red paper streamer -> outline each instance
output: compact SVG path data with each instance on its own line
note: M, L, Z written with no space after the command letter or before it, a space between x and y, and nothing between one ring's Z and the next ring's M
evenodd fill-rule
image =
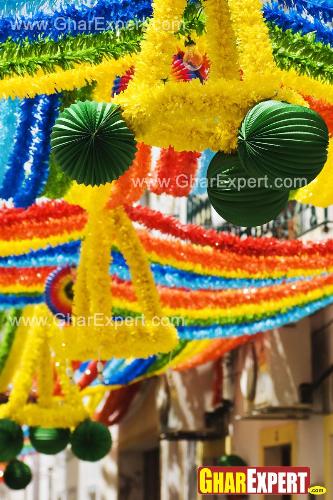
M117 390L111 391L107 398L101 411L95 414L95 420L96 420L108 426L118 424L126 414L130 406L140 387L140 383L135 383Z
M193 187L198 166L199 153L191 152L176 152L171 146L167 149L162 149L149 187L150 191L159 195L163 193L178 197L187 196L191 191Z

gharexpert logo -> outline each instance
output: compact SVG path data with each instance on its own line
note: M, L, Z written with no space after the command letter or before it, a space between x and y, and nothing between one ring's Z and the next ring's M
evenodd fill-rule
M323 494L327 490L321 486L311 486L310 469L305 467L198 467L198 493L202 495L212 494L217 495L292 495L308 495L309 491L312 494Z
M309 488L308 492L312 495L324 495L327 491L327 489L323 486L313 486Z

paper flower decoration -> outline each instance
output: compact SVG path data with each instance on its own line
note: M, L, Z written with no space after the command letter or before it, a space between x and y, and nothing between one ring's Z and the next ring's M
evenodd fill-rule
M31 470L29 466L23 462L15 459L8 464L4 472L4 482L9 489L18 490L25 489L32 480L32 474Z
M296 189L302 187L313 180L321 171L327 160L329 138L328 129L325 122L319 114L306 107L271 100L259 103L248 112L240 128L238 139L238 151L241 162L248 175L255 177L263 177L267 175L271 181L277 178L292 180L288 186L284 184L283 188ZM275 184L275 189L280 188Z
M70 429L49 428L35 427L31 427L29 430L29 438L31 443L35 450L41 453L49 455L54 455L64 450L67 446L69 442L70 438Z
M21 451L23 447L24 439L23 433L20 425L13 421L8 419L0 419L0 461L5 462L9 461L15 458Z
M51 135L51 145L57 162L66 173L80 184L95 186L116 180L129 168L134 159L136 151L136 142L133 134L124 121L120 108L116 104L99 103L91 101L80 102L79 101L63 111L56 122Z
M57 269L50 274L46 282L45 293L45 302L54 315L62 315L65 321L70 322L71 315L72 311L73 295L74 294L73 289L75 274L75 268L68 266Z
M288 202L289 191L280 191L265 187L264 183L256 183L256 179L250 179L248 175L243 168L237 155L227 155L223 153L217 153L212 160L208 169L207 176L208 188L207 186L209 200L217 213L227 221L233 224L246 227L258 226L268 222L276 217Z
M95 462L107 455L111 448L112 444L112 438L109 429L104 425L98 422L94 422L90 420L85 420L73 431L71 438L72 451L75 456L81 460Z

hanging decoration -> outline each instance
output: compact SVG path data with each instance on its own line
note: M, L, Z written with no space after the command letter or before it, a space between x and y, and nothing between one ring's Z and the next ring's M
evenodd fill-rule
M3 325L2 333L2 337L0 347L0 375L3 371L11 351L15 338L17 327L21 313L20 309L15 309L13 310L9 310L6 315L4 321L5 325Z
M331 173L333 162L333 143L330 141L328 152L328 160L325 166L321 172L315 180L308 185L303 188L296 191L294 198L298 201L302 203L309 203L315 206L322 207L327 207L333 204L333 198L331 186Z
M169 352L177 343L177 331L163 314L148 262L138 237L131 223L123 209L118 207L109 211L105 206L109 196L111 187L107 185L103 188L92 188L86 201L89 217L85 232L85 238L81 250L80 262L74 287L74 296L72 325L65 328L55 328L51 340L52 345L59 356L64 356L72 360L97 358L101 356L106 359L112 356L122 357L145 356L159 352ZM127 260L142 316L136 320L127 324L112 317L113 303L110 287L109 269L111 262L110 250L112 242L116 243ZM100 317L100 323L91 322L97 312ZM89 342L82 341L88 335ZM93 284L99 283L98 288ZM80 198L80 192L76 195Z
M61 384L63 397L57 398L53 396L53 365L49 342L49 334L43 323L38 324L32 320L38 315L38 309L31 308L26 311L26 320L30 319L32 327L28 328L28 333L19 362L19 366L12 380L13 387L7 403L0 406L0 418L13 420L20 424L25 424L33 427L37 426L48 427L73 427L86 418L87 415L76 386L70 382L66 372L66 365L62 362L58 362L56 369ZM38 386L38 403L28 401L34 375L37 374Z
M30 467L22 461L15 459L8 463L4 471L3 478L5 483L7 487L13 490L21 490L26 488L30 483L32 479L32 473Z
M13 145L13 137L19 125L20 117L19 109L20 107L20 103L18 99L0 99L0 113L1 119L0 140L0 186L2 185L4 176Z
M117 182L112 184L110 199L108 203L108 208L114 208L120 205L131 204L139 200L147 189L148 185L148 179L151 163L151 148L141 143L137 147L137 152L134 161L128 170L119 178Z
M98 461L108 454L111 448L112 444L111 434L107 427L99 422L94 422L90 420L84 420L75 430L71 436L71 443L73 454L80 459L86 461L94 462Z
M149 190L156 194L160 194L164 193L174 196L187 196L191 191L195 181L195 176L198 165L198 161L200 154L192 152L184 152L178 153L170 146L169 148L161 150L155 170L152 174L152 178L149 184ZM165 183L163 180L170 181Z
M226 155L222 153L218 153L214 157L210 164L207 174L208 197L212 205L219 215L229 222L237 225L246 227L263 225L271 220L276 218L286 205L289 198L289 190L277 190L273 189L266 184L261 185L256 183L257 179L250 176L237 155ZM248 145L253 151L252 145ZM258 180L266 180L260 177Z
M218 461L218 465L224 467L244 467L248 466L244 459L236 455L224 455L220 457Z
M195 42L193 40L189 40L189 41L185 43L185 50L183 58L183 63L185 67L191 71L196 71L200 70L204 62L204 57L198 49Z
M327 149L329 140L327 126L324 120L315 112L308 108L275 101L266 101L260 103L250 110L242 123L239 134L239 157L242 165L248 175L257 178L267 176L274 189L280 189L275 180L292 180L292 185L288 189L296 189L300 187L300 181L309 183L320 173L327 160Z
M40 453L50 455L54 455L62 451L66 448L69 443L70 439L70 429L48 428L35 427L31 427L29 431L29 437L31 444L34 449Z
M32 121L33 117L33 111L38 98L23 100L20 106L19 126L16 134L15 143L11 155L9 159L9 163L5 171L1 189L1 198L5 199L12 198L18 187L17 184L20 177L20 166L23 170L23 167L28 158L29 145L31 140L31 131L33 127Z
M205 196L207 193L207 173L209 165L216 153L210 150L204 150L199 160L199 165L196 178L194 183L193 188L190 194L196 196Z
M176 150L202 150L208 147L214 150L221 150L228 152L236 146L236 134L242 119L253 102L254 97L250 90L257 92L255 98L257 102L271 96L284 93L284 101L288 91L281 91L278 82L280 77L273 60L267 32L259 11L259 2L250 0L241 6L232 1L229 2L231 20L225 14L225 4L210 14L209 9L213 11L214 1L206 2L208 12L207 31L208 56L211 63L211 73L205 86L205 100L200 99L200 94L203 90L199 82L194 80L186 84L176 86L171 80L167 81L170 71L168 62L172 57L174 46L173 32L171 27L180 22L185 5L185 1L179 0L169 12L164 1L154 3L154 17L147 30L146 37L141 45L142 49L137 59L135 75L127 90L114 99L123 107L125 118L136 133L140 130L138 139L150 144L166 147L172 144ZM213 40L219 40L220 47L225 37L225 26L235 21L237 27L236 32L242 58L239 62L245 76L248 69L249 77L242 80L232 79L227 84L222 75L215 71L214 66L223 68L223 61L238 54L227 40L227 54L217 54ZM261 43L261 53L250 59L251 67L247 67L246 59L251 52L250 44L253 37L246 31L251 24L251 30L257 29ZM250 78L250 73L258 69L260 75L264 72L270 75L260 93ZM169 118L173 116L169 105L177 100L179 117L191 114L192 120L182 126L182 120L177 120L176 114L171 123ZM151 121L158 108L164 127L154 128ZM171 29L160 32L154 26L166 19ZM134 109L134 96L140 94L140 108ZM155 57L163 38L163 57ZM237 106L232 107L232 95L237 95ZM290 101L295 101L295 95L289 91ZM167 82L162 88L158 82L162 80ZM296 100L296 104L303 103L301 98ZM250 22L247 13L251 12ZM236 66L238 61L232 61ZM212 46L212 53L208 52Z
M301 38L300 35L306 35L310 34L309 38L325 44L332 44L333 40L333 36L332 31L317 15L311 18L306 15L305 7L304 3L300 12L297 8L297 2L294 2L292 6L290 1L289 4L289 9L285 9L283 3L273 2L264 4L263 12L265 19L275 27L279 27L285 32L290 30L295 33Z
M69 322L72 314L72 306L74 294L73 293L73 289L75 276L75 272L74 268L66 266L68 267L61 267L52 272L47 279L45 290L45 301L51 312L55 315L61 316L65 321Z
M50 137L51 131L58 113L59 103L59 98L56 94L52 96L39 96L33 99L24 100L21 104L20 124L15 138L15 142L9 160L5 174L1 190L1 197L4 199L13 199L15 206L22 207L27 207L31 205L42 192L46 183L48 176L48 164L50 149Z
M231 235L182 224L172 218L146 208L140 206L125 209L133 220L140 223L137 233L150 262L163 314L159 313L158 317L166 317L177 326L180 337L189 340L228 335L252 334L293 319L303 317L311 310L316 310L331 301L332 278L330 274L333 267L332 244L330 240L320 243L303 243L299 241L281 241L271 238L244 240ZM86 215L82 208L52 202L29 209L28 213L8 208L3 215L2 238L0 245L0 288L2 292L0 302L4 308L9 302L13 305L40 303L44 302L43 292L46 279L56 269L55 262L62 266L78 264L80 243L76 238L79 230L82 238ZM145 310L150 292L146 294L144 306L140 305L140 295L130 286L132 261L128 261L130 269L119 251L123 251L122 245L115 239L112 254L106 251L105 276L111 276L103 289L103 299L99 299L97 294L91 299L92 291L83 292L79 297L86 315L89 309L83 300L103 300L103 308L110 309L105 303L110 293L112 305L108 316L136 319ZM57 331L53 340L60 350L72 349L70 356L74 359L98 359L99 355L105 359L116 354L112 351L90 352L79 339L80 329L69 326ZM15 240L5 240L13 237L8 228L15 228L18 239L28 224L30 240L13 256ZM102 214L97 216L104 236L107 219L112 216L112 209L103 209ZM150 235L144 227L172 236L173 239ZM132 230L122 239L133 245ZM123 358L125 351L118 336L119 354ZM136 258L134 265L141 271L145 266ZM90 277L100 275L95 263ZM36 239L35 234L48 235L45 239ZM101 237L93 238L100 243L95 248L101 250ZM35 251L29 251L32 241L36 241ZM100 328L90 333L96 336L96 346ZM55 245L51 248L48 242L52 236ZM118 229L119 236L125 234ZM155 354L150 351L143 355ZM32 222L36 232L32 232ZM43 309L42 314L50 314ZM111 254L113 261L110 268ZM100 305L96 310L102 310Z
M21 427L16 423L11 420L7 419L0 419L0 458L1 462L7 462L13 460L21 451L23 447L23 433Z
M144 20L152 15L151 0L141 0L133 4L129 4L115 0L99 0L93 5L88 7L86 3L79 4L71 3L63 3L46 11L39 9L32 15L25 12L18 15L2 15L0 24L1 42L10 39L17 41L36 40L40 40L41 38L57 40L65 35L78 35L84 33L96 33L109 29L114 26L120 26L125 25L130 21L134 19L138 20ZM22 28L28 26L28 31ZM43 29L39 29L42 25Z
M298 200L320 206L332 205L332 170L331 112L333 108L331 35L325 23L330 15L328 3L283 0L264 6L265 23L260 0L207 0L201 5L178 0L139 1L129 7L126 2L99 0L92 7L63 4L54 11L0 18L0 97L21 97L12 144L8 151L1 194L0 263L0 305L3 337L0 347L0 389L5 395L0 406L0 458L8 462L4 474L5 484L14 489L24 488L31 480L31 471L19 458L23 444L22 425L27 426L35 451L54 455L69 446L80 460L98 461L110 451L112 442L109 430L92 418L115 423L120 415L108 416L116 401L110 392L173 369L185 370L213 360L263 332L298 320L333 303L333 245L331 240L320 243L249 238L245 239L186 224L137 204L146 191L177 196L208 193L213 206L225 219L242 226L262 225L283 210L297 179L304 176L306 185L292 195ZM66 25L60 38L53 25L57 16L87 22L102 12L109 24L100 30L91 26L81 31ZM33 22L30 31L12 28L28 21L47 21L45 32L38 36ZM238 181L260 180L264 176L269 185L239 188ZM121 414L135 392L135 388L118 398L123 401ZM239 457L222 457L224 465L244 463ZM155 170L152 146L161 148ZM291 180L291 185L276 186L276 179ZM60 198L66 195L66 200L40 200L41 196ZM195 184L201 180L206 182L204 189ZM125 22L127 26L115 27L117 21Z
M81 184L96 186L118 179L130 166L134 159L136 148L136 143L133 135L122 118L119 107L111 104L108 105L87 101L75 103L62 113L56 123L51 136L51 145L56 159L67 174Z

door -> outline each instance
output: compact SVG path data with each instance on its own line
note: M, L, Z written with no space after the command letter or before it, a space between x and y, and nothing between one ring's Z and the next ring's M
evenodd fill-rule
M297 428L296 424L292 423L262 429L260 433L260 446L261 466L292 466L296 464L296 436ZM263 497L267 500L296 500L294 495L271 495Z
M328 415L324 421L325 430L324 443L324 456L325 478L325 486L328 492L333 492L333 415Z

